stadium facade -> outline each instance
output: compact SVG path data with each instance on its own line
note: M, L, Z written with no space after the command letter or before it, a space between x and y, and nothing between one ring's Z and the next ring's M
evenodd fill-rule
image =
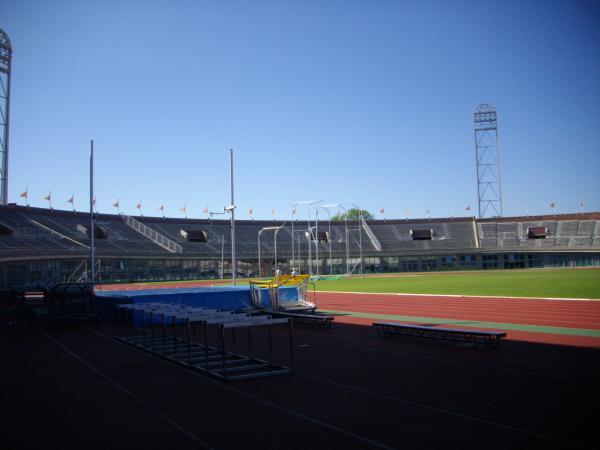
M253 276L260 274L271 275L276 265L286 272L296 268L302 272L322 275L356 273L404 272L561 267L600 267L600 213L572 214L478 219L471 217L400 220L376 220L365 222L320 222L294 221L294 231L290 222L236 220L237 274L242 277ZM106 282L181 280L226 277L231 275L231 237L229 220L140 217L106 214L96 214L95 240L97 281ZM0 208L0 286L5 287L45 281L67 282L84 281L89 272L90 224L88 213L54 210L9 204Z

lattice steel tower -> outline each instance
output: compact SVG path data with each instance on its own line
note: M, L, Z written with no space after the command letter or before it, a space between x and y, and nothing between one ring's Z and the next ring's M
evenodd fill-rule
M495 108L488 104L481 104L474 110L474 127L478 196L478 208L479 218L501 216L503 211L502 202L502 187L501 183L499 149L497 122L497 116Z
M7 34L0 28L0 165L0 204L5 205L8 203L8 171L9 119L10 93L12 49L12 46Z

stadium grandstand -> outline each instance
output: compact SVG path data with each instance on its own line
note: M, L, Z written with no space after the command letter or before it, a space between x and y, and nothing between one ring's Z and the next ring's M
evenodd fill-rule
M600 213L588 213L478 219L471 217L365 221L362 227L358 221L294 222L293 240L291 222L236 220L237 277L272 275L277 268L286 273L296 269L301 273L325 276L364 273L440 271L454 270L600 266ZM231 229L229 220L136 217L97 213L94 234L96 257L96 277L98 282L155 281L227 278L231 276ZM46 209L11 204L0 207L0 282L2 287L49 281L60 282L85 281L89 275L90 234L88 213ZM259 232L277 228L279 233Z

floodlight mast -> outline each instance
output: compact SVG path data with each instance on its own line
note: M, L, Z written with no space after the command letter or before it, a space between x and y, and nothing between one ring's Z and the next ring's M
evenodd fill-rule
M481 104L476 107L473 116L473 120L475 143L476 169L477 179L478 207L479 218L492 217L499 217L503 216L502 189L500 166L499 143L497 124L497 116L496 109L490 104Z
M8 36L1 28L0 31L0 127L2 128L0 136L1 141L0 146L0 204L4 205L8 205L8 164L10 116L10 101L11 79L12 49L12 45Z

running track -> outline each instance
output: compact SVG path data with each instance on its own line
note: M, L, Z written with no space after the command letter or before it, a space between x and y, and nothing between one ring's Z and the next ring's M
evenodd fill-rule
M335 317L336 322L366 325L371 325L373 321L393 321L423 324L503 330L507 331L508 339L541 343L600 348L600 299L592 300L483 297L467 297L432 295L388 294L333 292L318 291L317 296L317 306L321 310L342 315ZM174 283L163 283L106 285L100 286L102 290L127 290L193 287L227 283L219 280L207 280L205 281L182 281Z
M317 295L318 309L341 315L334 320L338 322L370 325L374 321L379 320L436 325L506 330L510 339L537 342L600 348L600 300L567 300L518 298L437 296L328 292L319 291Z

